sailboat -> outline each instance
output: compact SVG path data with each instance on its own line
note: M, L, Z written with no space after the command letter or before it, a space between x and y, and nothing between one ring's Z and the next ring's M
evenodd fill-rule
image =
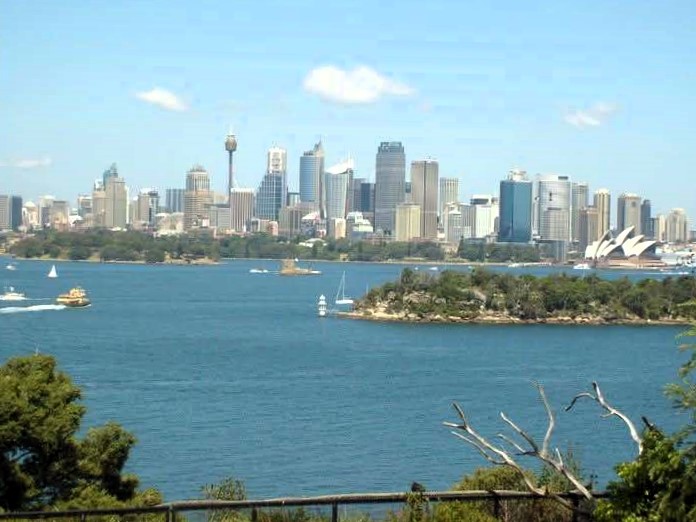
M345 272L343 272L340 284L336 295L335 302L336 305L351 305L355 302L350 297L346 297L345 292Z
M58 276L55 265L52 265L52 267L47 276L49 278L57 278Z

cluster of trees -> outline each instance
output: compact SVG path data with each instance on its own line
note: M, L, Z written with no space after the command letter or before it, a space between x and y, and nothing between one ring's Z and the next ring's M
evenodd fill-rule
M47 230L40 232L34 236L23 239L12 245L11 252L16 256L26 258L48 257L58 259L82 260L91 259L105 261L142 261L150 263L163 262L168 259L175 260L189 260L205 258L219 260L220 250L218 242L209 236L199 235L153 237L142 232L98 230L82 232L59 232Z
M468 261L477 262L507 262L530 263L542 261L542 257L549 257L542 246L512 244L500 243L467 243L462 239L459 244L457 251L457 257Z
M374 306L377 302L386 303L392 312L405 312L419 314L435 314L472 319L487 311L500 312L519 319L536 320L556 316L574 316L583 315L601 318L608 321L635 318L655 320L669 318L696 319L696 278L692 276L669 277L662 280L646 279L633 283L629 279L605 280L593 275L582 277L568 276L564 274L539 277L528 275L516 276L478 269L468 273L447 270L436 276L417 272L407 268L403 271L399 280L371 290L360 305Z

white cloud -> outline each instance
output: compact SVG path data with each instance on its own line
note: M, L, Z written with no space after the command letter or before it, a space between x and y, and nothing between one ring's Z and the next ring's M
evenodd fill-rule
M568 123L576 127L582 128L587 127L597 127L602 125L613 114L618 110L617 106L609 103L599 102L586 109L578 109L567 112L564 116L564 120Z
M318 67L310 71L305 78L303 85L305 90L329 101L345 104L367 104L372 103L384 96L411 96L415 91L408 86L385 77L373 69L366 66L359 66L351 70L343 69L330 65Z
M16 160L4 161L0 162L0 168L8 168L31 169L51 166L52 162L51 158L46 157L41 159L20 159Z
M149 91L145 91L136 93L135 96L139 99L148 103L158 106L167 110L181 112L188 110L188 105L176 95L170 91L156 87Z

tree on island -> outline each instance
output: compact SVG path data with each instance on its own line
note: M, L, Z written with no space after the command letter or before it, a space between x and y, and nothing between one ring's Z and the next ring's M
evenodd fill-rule
M161 493L153 489L138 491L138 476L122 473L136 438L113 421L101 427L90 428L82 439L76 436L86 409L80 402L82 395L80 388L73 384L69 376L58 370L55 359L49 355L37 355L13 358L0 367L0 489L0 509L5 511L110 507L147 506L162 503Z

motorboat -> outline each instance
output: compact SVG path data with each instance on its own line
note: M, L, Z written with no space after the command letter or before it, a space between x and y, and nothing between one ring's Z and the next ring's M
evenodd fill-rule
M13 271L15 271L17 268L16 264L10 263L8 264L7 264L5 268L8 270Z
M57 304L65 305L67 307L76 307L74 308L90 306L91 302L86 293L81 287L74 287L68 293L60 294L56 300Z
M267 269L253 268L249 270L249 273L256 274L265 274L269 272Z
M591 270L592 267L591 267L589 263L586 263L582 262L584 263L579 263L573 266L573 269L578 270Z
M0 297L0 301L19 301L26 300L25 294L20 292L15 291L14 287L10 286L6 288L4 293Z

